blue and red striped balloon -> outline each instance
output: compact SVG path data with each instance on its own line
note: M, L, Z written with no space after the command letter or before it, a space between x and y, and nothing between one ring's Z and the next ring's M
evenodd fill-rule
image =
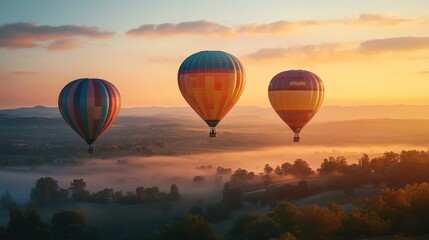
M92 154L94 150L93 145L97 140L108 128L116 118L119 112L121 103L120 93L115 86L106 80L93 78L81 78L73 81L67 84L62 90L59 96L58 105L62 116L69 126L85 140L89 146L88 152Z

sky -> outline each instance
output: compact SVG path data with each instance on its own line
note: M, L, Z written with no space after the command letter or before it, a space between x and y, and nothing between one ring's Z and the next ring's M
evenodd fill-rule
M65 1L45 0L33 1L0 0L0 108L30 107L35 105L56 106L59 93L68 82L78 78L89 77L106 79L115 85L122 94L122 107L155 106L170 107L188 105L180 93L177 83L177 72L180 65L187 56L202 50L221 50L232 54L240 59L246 71L246 86L237 105L270 107L267 93L268 85L273 76L282 71L294 69L303 69L315 72L323 81L326 89L324 105L383 105L402 104L425 105L429 103L429 0L332 0L328 1L304 0L255 0L145 1L85 0Z

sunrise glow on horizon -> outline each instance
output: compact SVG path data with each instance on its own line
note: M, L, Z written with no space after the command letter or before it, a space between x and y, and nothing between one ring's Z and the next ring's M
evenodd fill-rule
M177 80L178 68L186 57L201 50L219 50L227 52L240 59L246 71L246 86L237 105L270 107L267 91L269 82L279 72L294 69L304 69L315 73L323 80L326 91L324 105L385 105L400 104L429 105L429 82L425 81L429 76L429 2L420 0L402 2L382 1L303 1L241 1L182 1L178 2L162 1L129 1L125 3L116 1L76 1L70 2L34 1L2 1L0 9L0 109L41 105L53 107L57 105L59 92L69 82L78 78L89 77L106 79L115 85L122 94L123 107L154 106L168 107L188 106L179 90Z

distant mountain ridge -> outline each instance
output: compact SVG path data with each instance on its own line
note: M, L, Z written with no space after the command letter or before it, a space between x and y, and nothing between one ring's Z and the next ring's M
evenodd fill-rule
M383 119L387 118L396 119L429 119L429 105L375 105L373 106L323 106L313 120L315 122L327 122L362 119ZM132 108L122 108L119 116L153 116L165 118L174 118L199 119L190 107L134 107ZM56 118L61 117L58 108L54 107L34 106L36 107L30 107L11 109L4 109L0 110L0 118L28 117ZM279 119L273 109L251 106L235 106L227 116L226 119L230 118L236 120L245 118L264 119Z

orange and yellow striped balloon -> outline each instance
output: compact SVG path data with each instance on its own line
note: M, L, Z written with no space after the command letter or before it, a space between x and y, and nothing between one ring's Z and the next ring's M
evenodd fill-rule
M322 80L315 74L311 72L303 70L288 70L280 73L273 77L269 85L268 94L272 107L280 117L292 130L295 134L294 139L295 142L299 142L300 137L299 134L304 126L310 121L317 112L321 105L324 97L324 86Z
M188 103L201 118L211 127L210 136L215 138L216 134L215 127L233 107L241 95L245 84L245 72L243 67L239 60L231 54L221 51L203 51L193 54L184 60L179 69L178 74L178 82L179 88L183 96Z

